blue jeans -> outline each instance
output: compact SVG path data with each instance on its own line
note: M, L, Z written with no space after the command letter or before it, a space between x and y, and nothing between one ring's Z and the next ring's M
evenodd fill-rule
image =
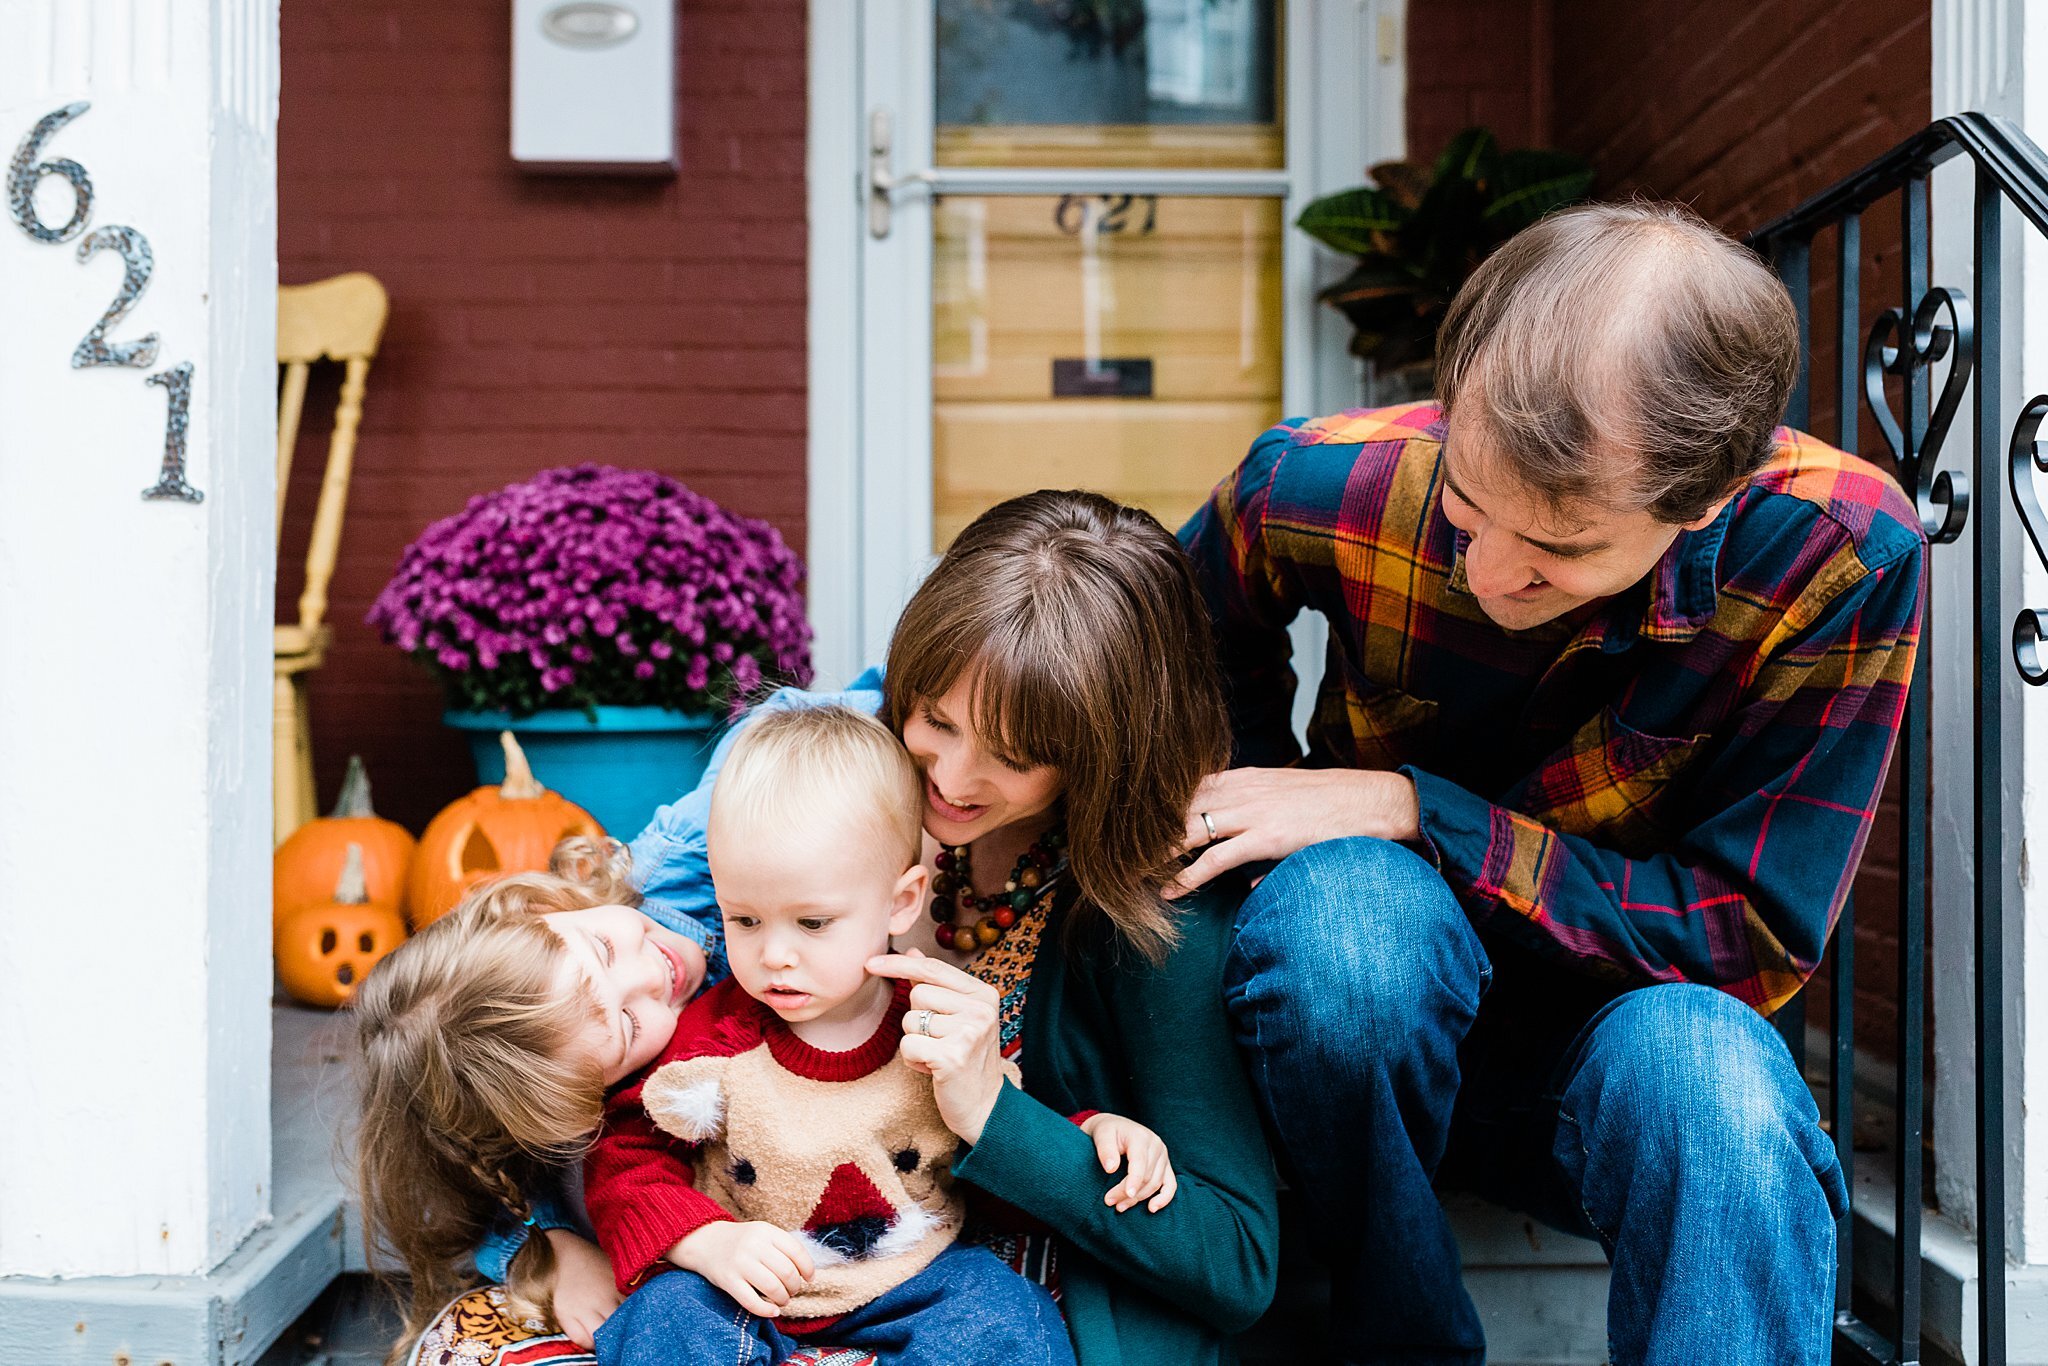
M987 1250L956 1245L941 1253L925 1270L817 1333L818 1341L873 1352L884 1366L952 1366L967 1361L1015 1363L1019 1366L1073 1366L1075 1359L1060 1312L1044 1289L1014 1272ZM598 1330L594 1349L602 1366L771 1366L808 1344L781 1332L774 1320L756 1318L700 1276L679 1271L660 1274L634 1291Z
M1312 845L1278 864L1241 906L1225 991L1253 1079L1290 1180L1318 1211L1310 1234L1332 1272L1335 1345L1355 1363L1482 1363L1485 1342L1434 1187L1453 1184L1603 1243L1612 1262L1608 1336L1615 1366L1827 1362L1832 1325L1836 1219L1848 1197L1814 1103L1780 1038L1751 1008L1712 988L1676 983L1620 992L1477 931L1435 870L1404 846L1362 837Z

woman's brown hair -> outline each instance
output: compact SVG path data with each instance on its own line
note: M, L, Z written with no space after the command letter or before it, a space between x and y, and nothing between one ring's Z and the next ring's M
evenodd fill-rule
M638 904L616 852L579 838L557 847L553 873L514 874L494 880L404 944L367 977L352 1003L360 1052L361 1121L356 1140L356 1177L364 1208L366 1249L374 1267L395 1253L404 1270L405 1333L388 1358L394 1364L448 1301L475 1283L471 1256L492 1228L529 1217L528 1192L553 1185L599 1126L605 1090L600 1065L568 1047L598 1010L586 989L564 994L560 984L566 948L542 916L604 904ZM506 1284L514 1317L552 1319L553 1251L545 1236L529 1236L513 1260Z
M899 735L918 708L945 695L965 675L974 678L972 722L984 741L1027 763L1051 765L1061 776L1070 866L1082 897L1111 920L1124 940L1156 962L1176 939L1172 914L1158 893L1177 868L1188 807L1201 780L1228 763L1229 732L1208 622L1189 560L1175 538L1151 515L1088 492L1041 491L1008 500L988 510L962 531L904 609L887 654L884 718Z

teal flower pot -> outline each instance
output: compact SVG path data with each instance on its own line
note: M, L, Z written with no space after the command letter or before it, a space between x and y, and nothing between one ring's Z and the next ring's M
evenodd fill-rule
M448 711L443 723L467 734L480 783L493 786L504 781L505 765L499 732L513 731L539 782L586 809L611 835L629 842L646 826L656 810L695 787L723 730L723 722L711 713L683 713L655 707L597 707L595 719L580 710L543 712L515 720L506 712Z

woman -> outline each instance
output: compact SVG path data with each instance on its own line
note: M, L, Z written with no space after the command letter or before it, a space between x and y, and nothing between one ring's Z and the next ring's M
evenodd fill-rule
M1219 1362L1233 1359L1227 1338L1255 1320L1273 1296L1277 1237L1273 1170L1222 1002L1221 979L1236 891L1212 888L1169 907L1158 894L1177 868L1187 808L1201 778L1226 763L1229 737L1204 612L1182 549L1152 517L1087 493L1039 492L994 507L963 532L907 606L892 640L885 680L867 676L847 695L777 694L767 708L840 701L873 709L899 734L924 773L935 892L924 956L892 955L877 967L914 983L904 1027L941 1041L932 1076L944 1118L964 1144L955 1173L1058 1235L1013 1233L1005 1245L1016 1265L1050 1275L1081 1362ZM717 913L704 853L705 817L721 751L697 791L660 813L632 850L649 909L696 919L718 972ZM1165 1139L1180 1189L1163 1212L1119 1211L1103 1203L1111 1179L1071 1116L1097 1109L1132 1115ZM639 1320L658 1324L664 1277L655 1277L624 1302L597 1336L601 1353L616 1360ZM1000 1080L1005 1055L1022 1066L1022 1091Z

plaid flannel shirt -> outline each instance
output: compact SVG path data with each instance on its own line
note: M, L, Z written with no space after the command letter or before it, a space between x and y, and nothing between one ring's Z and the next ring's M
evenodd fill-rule
M1478 925L1620 985L1683 981L1715 985L1767 1013L1792 996L1817 964L1866 840L1900 720L1918 638L1924 546L1917 519L1897 486L1874 466L1785 428L1773 459L1707 528L1682 534L1643 582L1585 612L1524 632L1495 626L1464 585L1463 538L1440 511L1442 414L1425 405L1286 422L1264 434L1182 531L1216 625L1240 764L1276 766L1301 759L1289 722L1294 682L1285 627L1303 609L1322 612L1332 626L1325 672L1309 732L1308 764L1402 771L1417 784L1422 846Z

